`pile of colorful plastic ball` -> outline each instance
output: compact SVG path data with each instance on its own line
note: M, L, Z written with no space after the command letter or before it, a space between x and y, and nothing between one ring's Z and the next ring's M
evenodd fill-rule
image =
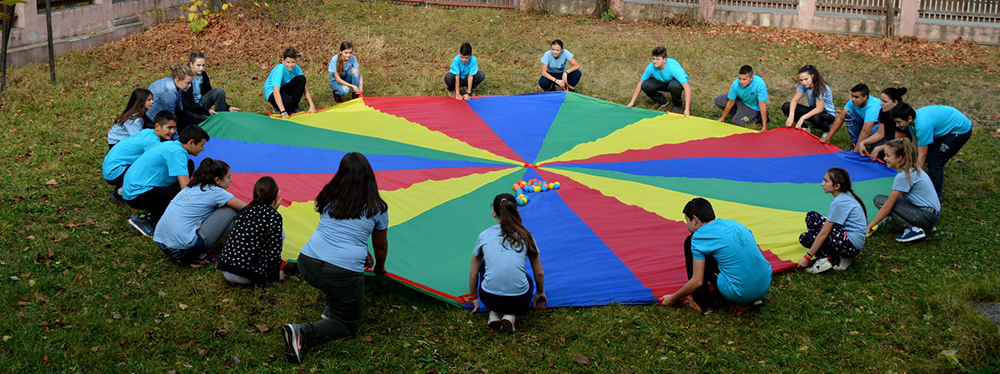
M551 190L557 190L561 187L559 182L547 182L543 180L533 179L526 181L522 179L513 185L518 205L523 206L528 203L527 193L536 193L545 192Z

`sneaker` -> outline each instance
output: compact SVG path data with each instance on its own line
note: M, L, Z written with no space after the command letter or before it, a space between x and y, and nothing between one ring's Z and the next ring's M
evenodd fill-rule
M329 305L326 305L326 306L323 313L320 315L321 319L326 320L330 319L331 311Z
M938 230L936 226L932 226L932 228L928 231L931 233L933 233L937 231Z
M123 198L118 192L118 189L113 189L110 194L110 200L116 204L123 206L127 206L127 203Z
M841 256L840 261L837 265L833 266L833 269L839 271L843 271L847 269L855 259L855 258L842 257Z
M926 237L925 231L918 227L910 227L912 228L907 228L901 236L895 239L899 242L910 242L921 239Z
M684 306L692 309L702 314L703 315L707 315L712 314L714 310L710 308L703 309L694 301L692 297L689 296L681 300L680 304Z
M488 321L488 326L493 329L497 330L501 329L502 325L501 318L500 314L494 311L490 311Z
M511 314L504 314L501 320L502 326L504 330L511 332L515 332L515 323L516 319L515 315Z
M153 233L155 227L149 218L145 218L141 216L143 214L136 214L129 218L128 221L129 225L139 231L143 235L147 237L152 237Z
M192 268L199 268L208 265L214 264L218 262L220 258L220 256L216 254L206 254L205 256L199 259L194 260L188 265Z
M285 324L282 329L285 343L284 354L289 363L299 364L303 362L305 354L305 345L303 344L304 338L302 335L301 326L297 324Z
M829 133L827 132L823 132L820 137L821 139L827 137Z
M811 273L816 274L822 273L831 269L834 266L830 263L829 259L824 257L817 260L811 267L807 268L807 272Z

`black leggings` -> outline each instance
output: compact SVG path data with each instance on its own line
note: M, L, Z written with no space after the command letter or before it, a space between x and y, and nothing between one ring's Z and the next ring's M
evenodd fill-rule
M582 72L579 70L577 70L567 74L567 85L571 88L576 86L579 82L582 76ZM555 82L543 76L539 77L539 85L541 89L547 91L551 89L560 89L560 87L555 84ZM563 73L559 72L553 72L549 71L548 74L557 79L561 79Z
M717 290L713 292L710 287L710 285L717 288L717 281L719 270L716 260L711 256L706 256L705 263L702 286L697 289L691 294L692 298L703 311L714 308L717 302L721 300L722 296ZM688 279L693 276L693 256L691 247L692 239L692 234L685 239L684 248L685 261Z
M126 200L127 204L134 209L148 211L152 216L153 221L157 222L163 214L173 198L180 192L180 186L177 182L164 187L154 187L150 190L143 193L131 200Z
M306 84L306 78L300 74L286 84L280 87L280 94L284 108L287 114L292 114L295 112L299 111L299 105L305 90ZM280 114L281 110L278 106L273 93L268 96L268 102L271 104L275 114Z
M824 132L828 132L835 118L826 111L822 111L822 112L807 119L805 121L810 123L814 127ZM789 115L790 107L790 102L785 102L782 106L782 110L785 115L792 117L794 122L795 121L816 108L815 106L796 105L794 116Z
M831 231L825 243L821 245L816 255L817 258L839 258L843 257L850 258L856 257L860 251L854 245L849 239L842 225L834 223ZM800 244L807 248L811 248L820 232L827 219L817 212L813 211L807 213L805 220L807 227L807 232L802 233L799 238Z
M525 273L529 287L525 294L513 296L504 296L491 294L481 288L484 272L480 271L480 284L478 292L480 300L485 306L491 310L501 314L518 314L526 312L532 306L533 296L533 283L529 275ZM484 265L483 270L486 270Z

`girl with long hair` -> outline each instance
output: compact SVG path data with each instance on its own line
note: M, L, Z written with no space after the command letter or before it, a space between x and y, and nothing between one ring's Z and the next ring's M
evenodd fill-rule
M131 94L127 104L123 112L114 120L113 125L108 133L108 141L109 149L122 140L137 133L143 129L146 111L152 107L154 101L151 91L144 88L136 88Z
M231 283L245 285L264 285L282 280L284 275L281 269L281 254L283 242L283 218L277 210L281 202L280 191L275 180L269 176L263 176L254 184L253 199L235 218L232 231L221 256L221 260L217 267L222 272L225 279Z
M792 99L782 105L782 110L788 118L785 123L786 127L794 126L800 129L804 128L806 122L825 133L830 131L830 127L837 115L831 89L817 68L812 65L804 65L798 72L799 85ZM804 95L807 106L799 105L799 101Z
M850 176L846 170L835 166L826 172L821 185L825 193L829 193L834 196L827 217L813 211L806 214L807 231L800 235L799 242L808 249L803 259L799 261L799 267L813 273L820 273L831 269L846 270L859 253L866 240L865 228L868 221L865 205L858 195L853 191Z
M363 77L360 71L360 65L355 54L354 44L350 41L343 41L339 48L339 53L335 54L331 59L328 68L330 74L330 78L329 82L335 101L339 103L344 101L343 97L349 95L353 98L357 98L362 93L363 87Z
M890 215L906 227L903 234L895 239L900 242L908 242L924 238L927 231L933 231L940 218L941 204L933 185L927 173L916 166L917 153L916 149L910 140L906 138L891 140L885 146L885 161L888 166L895 168L899 171L894 179L891 192L888 196L880 194L875 196L874 201L875 206L880 208L872 222L868 224L867 231L871 234L874 226Z

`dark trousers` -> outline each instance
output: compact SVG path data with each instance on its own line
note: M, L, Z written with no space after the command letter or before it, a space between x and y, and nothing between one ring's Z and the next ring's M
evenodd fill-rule
M716 286L719 272L718 264L712 256L706 256L705 261L705 266L702 285L691 294L692 298L699 307L703 310L712 309L715 305L723 297L716 291L712 291L710 286ZM692 234L686 238L684 245L684 251L686 268L688 279L692 278L694 269L693 260L693 256L691 248Z
M203 94L199 102L204 107L213 109L217 112L229 111L229 106L226 100L226 94L224 88L220 87L216 87L211 90ZM197 113L189 112L199 123L204 122L209 117L209 113Z
M937 224L940 218L940 212L931 207L917 206L906 197L901 195L897 199L890 213L892 217L907 227L918 227L925 230L929 230ZM877 208L881 209L888 200L888 196L883 194L879 194L874 197L873 202Z
M527 292L521 295L511 296L507 296L495 295L483 290L481 286L484 274L481 270L480 275L480 286L478 292L480 300L489 310L502 314L518 314L526 312L532 306L533 296L533 283L529 275L525 273L529 286Z
M804 121L807 122L812 126L824 132L828 132L835 118L824 110L818 114L811 117ZM797 121L800 118L816 108L815 106L801 105L797 105L794 116L789 113L790 109L790 102L785 102L782 106L782 111L785 115L793 118L793 121Z
M579 70L577 70L567 74L567 82L569 87L575 87L579 82L582 76L582 72ZM561 88L554 82L543 76L541 76L538 83L542 90L547 91L551 89L556 89ZM562 79L563 73L559 72L553 72L549 71L548 74L557 79Z
M944 174L944 166L964 145L971 138L971 130L963 134L949 134L936 139L929 145L926 160L927 173L933 184L939 198L942 198Z
M455 88L455 83L456 78L461 78L449 72L444 76L444 80L446 88L449 92L454 92ZM473 80L472 89L474 90L482 83L485 78L485 73L481 70L479 70L476 75L473 76ZM468 88L467 80L463 79L459 84L459 88Z
M301 75L294 78L286 84L280 87L280 93L283 105L287 114L292 114L298 111L300 102L305 90L306 84L306 78ZM268 100L276 114L281 114L274 97L273 93L268 96Z
M758 110L752 108L745 103L741 99L736 98L730 113L732 116L732 123L739 126L744 126L751 123L762 123L761 117L762 113ZM718 108L724 110L729 101L728 97L728 93L724 93L716 97L715 104Z
M682 95L683 91L683 86L676 80L672 80L668 82L662 82L654 78L650 78L642 82L641 88L644 93L658 105L663 105L667 103L667 98L661 93L665 91L670 93L672 105L675 107L682 107L683 103L683 99Z
M131 200L126 200L127 204L134 209L148 211L152 216L154 222L158 221L168 206L170 202L180 191L180 186L177 182L165 187L156 187L138 196Z
M179 134L183 132L184 129L191 125L198 125L203 121L198 119L194 113L189 112L184 110L175 110L175 116L177 117L175 138L179 136Z
M307 283L323 292L326 298L326 306L329 319L321 320L302 324L303 334L310 346L332 340L355 336L359 332L363 316L364 292L364 284L363 273L350 271L308 256L300 254L298 258L298 269Z
M859 251L849 239L842 225L834 223L831 231L825 243L823 243L816 254L817 259L825 257L838 259L842 257L852 258L857 256ZM802 245L807 248L811 248L827 219L817 212L811 210L806 216L807 231L801 234L799 240Z

